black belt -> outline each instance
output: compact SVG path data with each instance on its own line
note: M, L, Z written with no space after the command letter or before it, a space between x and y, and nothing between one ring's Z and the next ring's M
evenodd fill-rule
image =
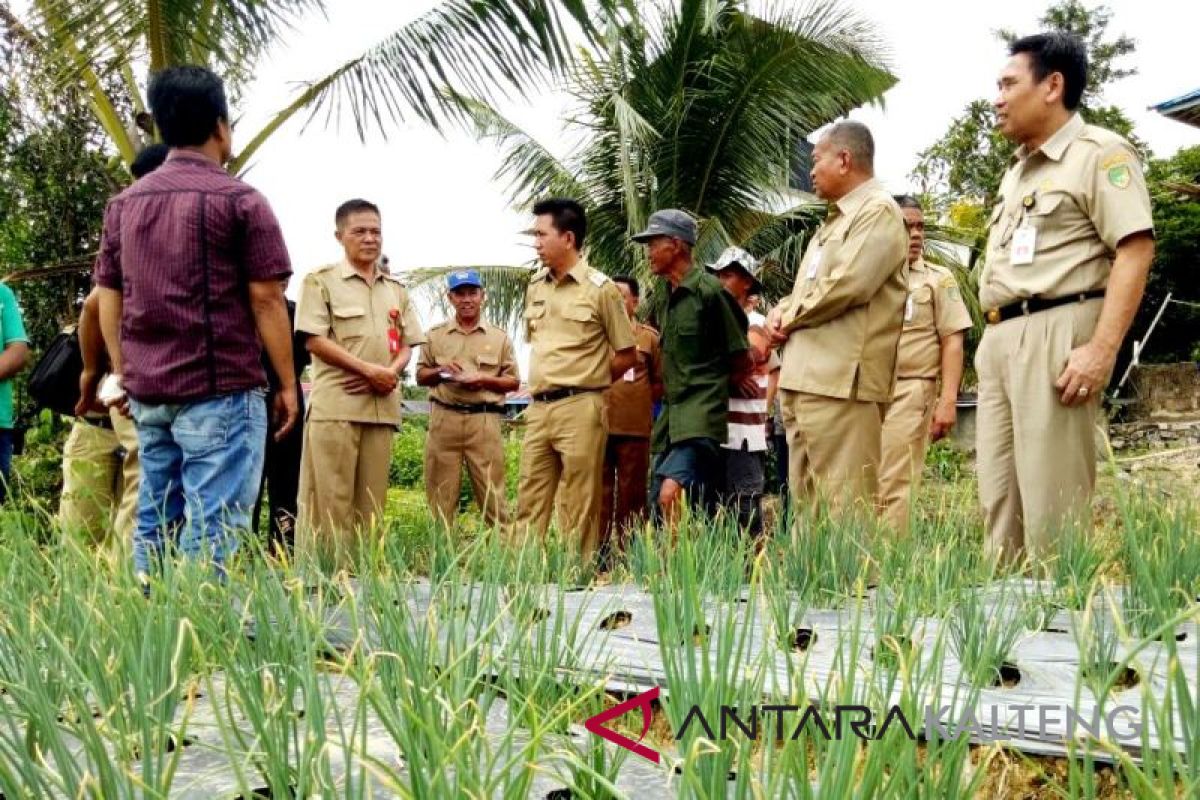
M113 430L113 423L109 417L90 417L84 416L79 418L88 424L93 426L110 430Z
M505 410L504 406L497 404L482 403L478 404L457 404L444 402L435 398L431 398L433 403L450 410L467 414L492 413L503 414Z
M531 394L533 401L550 403L578 395L583 394L604 391L604 388L577 388L576 387L555 389L540 393Z
M997 308L988 309L984 315L986 322L994 325L1018 316L1027 315L1047 310L1064 305L1104 297L1105 289L1099 289L1051 299L1033 297Z

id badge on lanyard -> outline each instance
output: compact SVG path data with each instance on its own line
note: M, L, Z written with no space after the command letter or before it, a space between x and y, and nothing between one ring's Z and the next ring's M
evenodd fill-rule
M1023 209L1019 225L1012 235L1010 254L1010 264L1023 266L1032 264L1036 251L1037 228L1032 225L1028 218L1028 213L1036 204L1036 192L1025 196L1022 201Z
M822 258L822 250L819 243L814 249L805 273L806 280L812 280L816 277Z

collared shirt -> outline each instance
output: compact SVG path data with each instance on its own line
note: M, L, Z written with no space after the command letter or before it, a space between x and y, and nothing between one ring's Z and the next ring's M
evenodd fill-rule
M1077 113L1036 151L1018 150L999 188L1000 199L989 215L987 255L980 282L980 302L986 310L1032 297L1055 298L1101 289L1106 287L1118 243L1131 234L1153 231L1151 203L1137 152L1125 139L1108 130L1084 123ZM1013 241L1032 245L1030 256L1013 255Z
M652 446L656 453L671 445L691 438L710 438L719 443L726 440L729 391L733 356L748 349L746 315L716 278L700 267L692 266L679 285L671 290L663 316L662 348L665 401L663 411L655 422Z
M355 357L379 366L389 366L394 357L389 348L389 330L395 328L401 341L410 346L423 344L425 336L406 289L399 280L375 267L375 279L369 283L346 260L317 269L306 276L302 285L296 315L296 331L326 337ZM351 375L314 355L308 420L400 425L400 385L387 397L372 393L349 394L342 385Z
M602 389L611 385L611 359L615 352L634 347L633 333L619 290L604 273L589 267L582 258L557 282L552 272L544 266L533 274L527 291L524 315L526 338L532 350L529 389L534 394L558 388L579 388Z
M649 439L652 431L653 417L653 384L662 382L662 355L659 333L649 326L634 322L634 329L637 351L637 363L612 385L606 394L609 434Z
M520 379L512 341L504 330L481 319L473 329L466 330L453 318L432 327L427 333L427 341L421 349L419 368L433 368L456 363L466 372L478 372L487 376ZM445 382L433 387L431 397L444 403L465 405L488 404L503 404L506 398L503 393L483 389L471 391L454 382Z
M791 295L781 303L782 323L791 334L783 349L780 388L835 398L888 403L892 395L896 355L907 288L908 235L898 205L876 180L868 180L838 200L806 248Z
M952 273L943 267L927 264L921 258L909 265L909 291L905 305L903 330L901 334L896 366L897 378L937 378L941 370L941 339L971 328L973 323Z
M101 246L93 277L99 286L123 292L123 308L120 336L124 366L123 384L130 396L144 403L180 403L262 387L267 382L260 360L261 347L247 289L247 282L282 281L292 273L280 227L264 196L197 153L173 149L165 163L111 200L106 209Z

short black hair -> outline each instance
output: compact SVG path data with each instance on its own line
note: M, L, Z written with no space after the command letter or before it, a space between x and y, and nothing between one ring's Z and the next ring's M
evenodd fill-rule
M894 195L893 198L900 208L910 208L923 211L921 204L913 196L905 194L900 195Z
M186 65L164 69L152 76L148 88L148 100L156 125L163 140L169 147L192 147L202 145L210 139L220 121L229 121L229 112L223 81L206 67Z
M1064 80L1063 103L1067 110L1075 110L1079 106L1087 84L1088 60L1086 47L1078 37L1063 32L1046 32L1019 38L1010 45L1009 52L1012 57L1023 53L1028 56L1034 77L1039 83L1054 71L1060 73Z
M135 179L139 179L152 172L163 164L169 152L168 146L161 143L153 143L140 150L135 157L129 168L131 173Z
M555 229L562 233L570 232L574 234L575 244L576 249L582 249L587 230L586 214L582 205L575 200L567 198L549 198L537 202L533 207L534 216L550 215Z
M634 298L640 298L640 288L639 283L635 277L628 275L617 275L612 277L612 282L626 285L629 289Z
M358 212L372 212L381 217L381 214L378 206L371 202L360 198L355 198L342 203L337 209L335 213L335 225L340 229L351 214Z

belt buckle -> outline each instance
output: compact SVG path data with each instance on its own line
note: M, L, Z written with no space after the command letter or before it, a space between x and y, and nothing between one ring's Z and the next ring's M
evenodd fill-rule
M1027 316L1031 313L1029 309L1029 300L1025 299L1021 301L1021 309L1023 314Z
M1001 321L1001 314L1000 309L996 307L987 310L985 315L986 321L990 324L999 324Z

